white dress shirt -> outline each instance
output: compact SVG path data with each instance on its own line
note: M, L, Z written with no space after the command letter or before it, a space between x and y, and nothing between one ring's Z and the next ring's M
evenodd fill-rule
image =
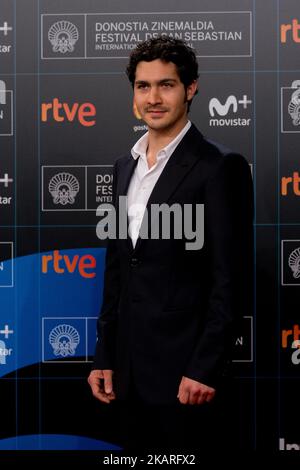
M129 225L128 232L132 241L133 247L135 247L143 217L146 206L151 193L165 166L172 154L191 126L191 122L189 120L181 131L167 146L159 151L157 155L157 162L149 169L146 155L148 144L148 132L139 139L131 150L132 157L138 161L130 182L127 194L128 200L128 215Z

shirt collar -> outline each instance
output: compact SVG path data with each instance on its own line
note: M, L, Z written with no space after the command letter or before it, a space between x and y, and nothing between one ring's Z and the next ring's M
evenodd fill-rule
M158 157L170 157L174 151L176 147L182 139L191 126L191 122L189 120L187 123L177 136L165 147L158 152ZM132 157L136 160L140 156L146 156L146 154L148 143L148 138L149 132L146 132L136 143L131 150Z

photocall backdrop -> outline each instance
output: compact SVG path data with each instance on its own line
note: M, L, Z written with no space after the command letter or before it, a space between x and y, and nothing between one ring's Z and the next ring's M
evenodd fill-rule
M1 405L0 449L115 449L114 422L105 433L104 423L109 412L92 397L86 381L96 341L96 319L101 307L105 243L97 238L96 227L99 220L95 210L99 204L111 201L112 167L117 157L127 152L146 129L132 114L132 90L124 72L129 53L139 41L165 33L183 39L196 49L200 67L199 92L192 105L191 119L207 137L222 143L245 156L251 166L255 192L255 305L253 316L244 317L236 332L234 365L235 381L245 405L236 424L247 437L253 450L300 450L300 437L297 419L300 357L299 341L300 243L299 199L300 194L299 155L300 133L300 0L201 0L139 2L135 0L120 1L76 0L0 0L0 347Z

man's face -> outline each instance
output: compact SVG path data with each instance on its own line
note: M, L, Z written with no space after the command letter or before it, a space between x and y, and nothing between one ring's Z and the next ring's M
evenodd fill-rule
M181 128L185 123L187 119L187 100L191 99L195 93L197 86L196 81L189 85L186 90L178 75L176 67L173 62L163 62L159 58L150 62L142 61L137 64L134 88L134 102L138 112L150 129L157 131L176 130Z

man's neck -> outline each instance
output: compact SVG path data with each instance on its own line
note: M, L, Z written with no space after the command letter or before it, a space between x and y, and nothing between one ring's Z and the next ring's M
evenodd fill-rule
M148 142L147 155L152 163L151 167L155 163L158 152L164 148L173 141L186 125L188 121L187 117L182 123L174 128L164 130L164 131L152 129L149 129Z

